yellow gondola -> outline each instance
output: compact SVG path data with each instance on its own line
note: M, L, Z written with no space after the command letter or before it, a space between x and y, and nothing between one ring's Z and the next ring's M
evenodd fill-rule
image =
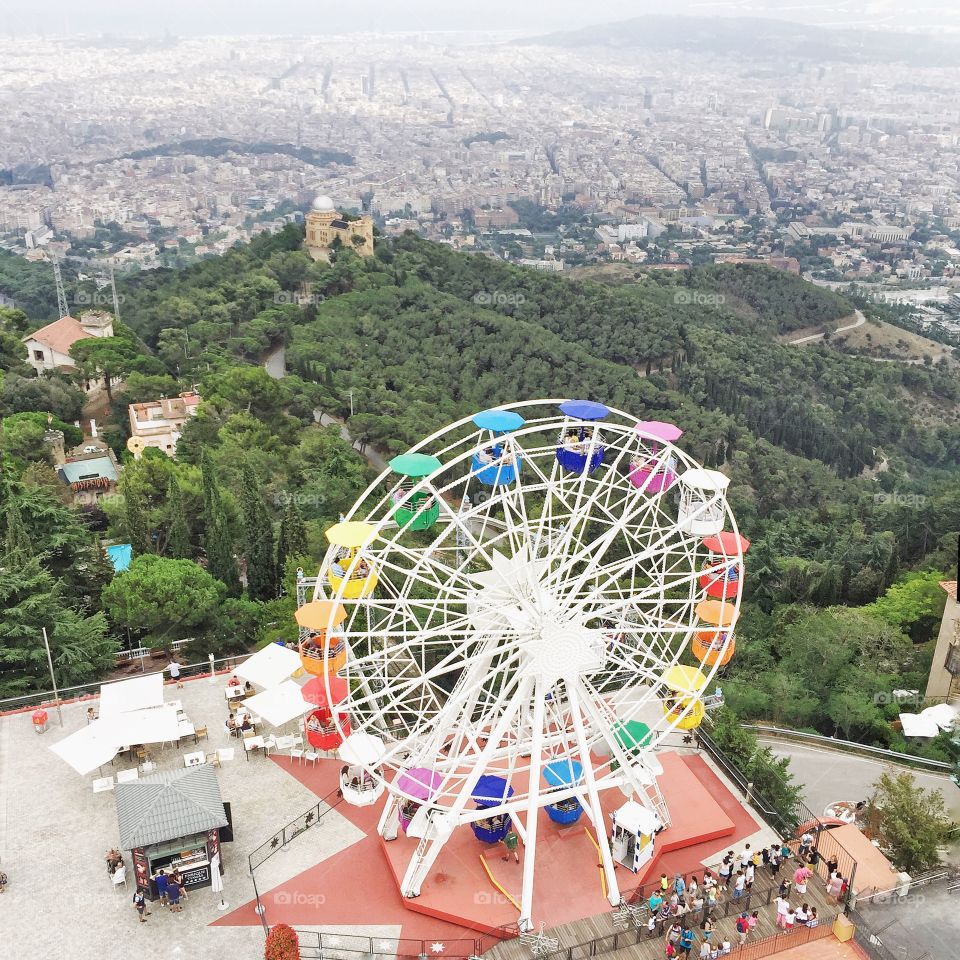
M374 565L365 555L364 548L376 531L372 525L361 522L351 521L337 524L326 531L327 540L339 549L334 560L327 569L327 579L333 592L347 599L360 599L371 595L376 587L378 576Z
M699 696L708 681L706 677L697 667L674 665L663 676L663 682L672 693L662 702L665 716L678 717L686 713L676 724L679 729L688 730L694 729L700 725L705 715L705 708Z

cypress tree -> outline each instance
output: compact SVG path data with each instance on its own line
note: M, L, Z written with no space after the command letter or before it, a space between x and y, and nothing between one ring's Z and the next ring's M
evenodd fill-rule
M124 527L127 538L132 548L134 556L143 555L150 552L151 548L148 520L142 499L136 491L129 486L125 486L124 493Z
M207 569L210 574L225 584L230 596L239 596L241 589L229 528L222 502L220 490L213 475L213 470L204 451L201 455L201 471L204 499L204 547L207 559Z
M191 531L179 482L174 474L170 479L167 492L167 504L169 528L169 534L168 545L170 556L175 559L189 559L191 555Z
M307 532L301 513L291 498L287 503L282 517L277 541L276 562L276 583L279 587L283 582L286 563L289 558L307 554Z
M272 526L259 485L250 467L245 465L242 471L243 491L241 504L244 538L244 553L247 564L247 589L251 600L270 600L277 596L277 586L274 556L274 543Z

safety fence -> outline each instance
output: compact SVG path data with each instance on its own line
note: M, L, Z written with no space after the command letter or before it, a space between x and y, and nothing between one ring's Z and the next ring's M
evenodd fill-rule
M650 937L645 930L632 929L620 931L576 945L562 947L556 951L539 955L544 960L584 960L619 950L631 948L637 960L655 956L658 960L663 956L663 940L659 937ZM816 927L797 927L789 932L783 932L743 945L733 944L731 953L724 955L739 960L756 960L821 939L831 936L834 917L823 917Z
M72 686L59 689L59 701L52 690L31 691L15 697L0 700L0 714L13 713L40 706L47 708L55 707L58 703L63 704L99 697L100 687L110 680L102 680L94 683ZM244 654L239 656L223 657L179 666L181 678L186 678L209 675L211 671L222 672L231 670L239 663L248 658L251 654ZM165 662L153 669L145 668L143 672L159 672L167 666Z
M516 926L501 928L494 933L470 938L449 939L441 936L433 939L391 938L371 937L295 929L298 939L301 960L395 960L425 960L429 957L445 960L465 960L482 956L494 943L517 936Z
M893 763L929 770L935 772L949 773L955 768L949 763L935 760L827 736L773 726L753 724L740 724L745 728L760 736L774 737L817 746L823 748L856 754L877 759L883 759Z
M855 910L850 910L848 916L854 927L853 939L870 960L903 960L903 956L898 956L885 946L881 938L871 930L869 924L862 915Z

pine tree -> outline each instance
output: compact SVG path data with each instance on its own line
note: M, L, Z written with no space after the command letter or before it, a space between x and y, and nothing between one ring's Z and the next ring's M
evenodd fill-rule
M171 557L175 559L189 559L192 553L191 546L191 534L190 525L184 507L185 506L181 488L176 476L171 476L168 486L167 495L167 504L169 529L168 548Z
M33 555L32 545L24 523L19 504L11 497L7 503L5 514L6 528L5 532L4 557L6 563L16 566L23 564Z
M277 597L277 585L274 555L274 543L272 526L259 485L251 469L246 465L242 470L243 494L241 503L244 537L244 554L247 564L247 587L249 597L254 600L269 600Z
M222 502L220 490L215 480L212 468L204 451L201 456L201 471L204 500L204 547L207 559L207 569L212 576L224 583L230 596L239 596L241 589L228 523Z
M307 554L307 531L301 514L295 503L291 500L287 502L281 522L277 541L275 578L278 586L283 583L285 572L286 563L289 558L301 556Z

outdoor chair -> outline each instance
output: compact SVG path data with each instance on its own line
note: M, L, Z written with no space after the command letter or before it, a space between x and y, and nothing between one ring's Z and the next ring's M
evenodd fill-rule
M122 884L126 887L126 865L119 865L111 876L111 880L113 885L114 891Z

